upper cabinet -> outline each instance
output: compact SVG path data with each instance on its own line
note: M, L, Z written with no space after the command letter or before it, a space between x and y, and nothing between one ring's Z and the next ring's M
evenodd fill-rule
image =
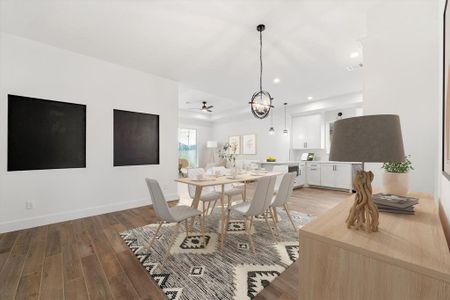
M323 119L321 114L315 114L311 115L292 117L292 145L292 149L323 149Z

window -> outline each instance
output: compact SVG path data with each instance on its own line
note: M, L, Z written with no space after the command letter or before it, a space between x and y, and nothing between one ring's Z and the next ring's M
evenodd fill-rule
M178 135L178 142L179 158L188 160L189 164L189 167L198 167L197 142L197 130L193 129L188 129L180 128Z

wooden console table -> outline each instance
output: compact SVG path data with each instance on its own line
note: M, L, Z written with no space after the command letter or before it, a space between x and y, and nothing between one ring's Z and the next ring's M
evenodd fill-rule
M300 229L299 299L303 300L310 299L319 300L334 299L394 300L435 299L450 299L450 255L438 215L436 206L432 198L423 194L410 194L415 197L420 198L415 215L403 215L380 213L379 232L368 234L364 232L348 229L345 223L353 198L343 202L314 221Z

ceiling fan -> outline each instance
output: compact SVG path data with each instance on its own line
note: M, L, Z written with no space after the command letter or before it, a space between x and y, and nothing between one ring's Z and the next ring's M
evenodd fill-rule
M215 106L210 105L208 106L206 101L202 101L202 107L200 108L192 108L190 109L201 110L203 112L212 112L212 110L211 109Z

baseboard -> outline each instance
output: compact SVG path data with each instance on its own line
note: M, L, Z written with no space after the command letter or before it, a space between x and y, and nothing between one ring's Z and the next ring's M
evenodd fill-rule
M439 216L444 233L445 237L447 241L447 244L450 251L450 225L447 216L443 207L440 201L439 202Z
M19 230L66 221L87 217L108 213L142 206L151 205L149 198L135 200L98 206L82 209L57 213L49 214L28 218L24 218L12 221L4 222L0 223L0 233L2 233ZM179 200L178 194L168 194L164 197L169 201Z

